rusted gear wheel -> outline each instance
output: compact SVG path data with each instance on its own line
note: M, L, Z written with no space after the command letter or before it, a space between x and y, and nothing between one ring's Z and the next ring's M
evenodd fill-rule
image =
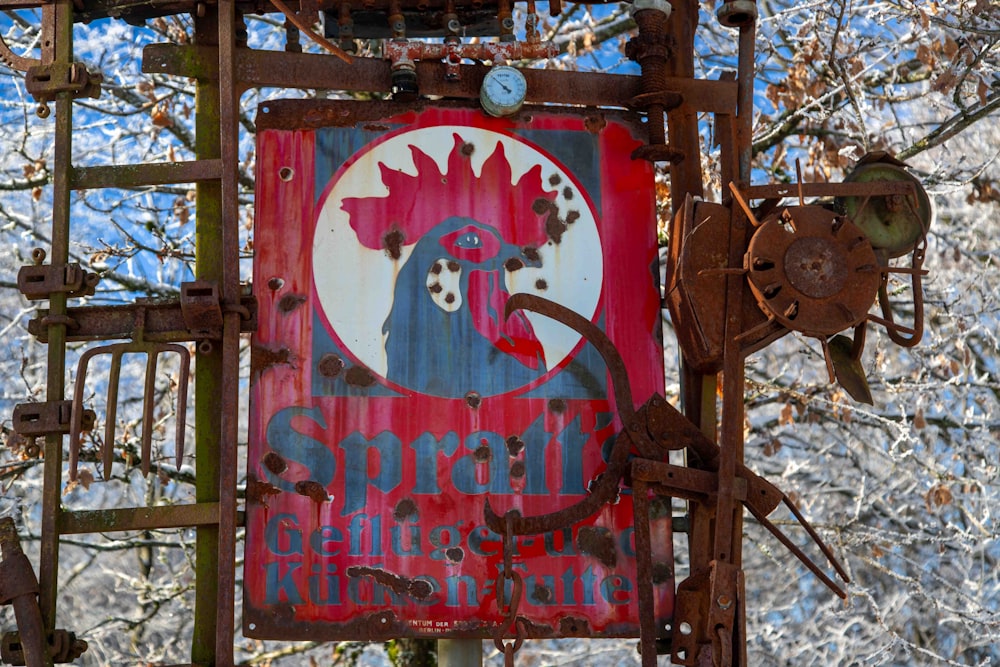
M746 257L746 267L751 288L761 308L787 328L812 336L824 338L854 326L864 320L875 299L880 282L880 272L875 254L865 234L847 218L818 206L796 206L786 208L767 217L751 239Z

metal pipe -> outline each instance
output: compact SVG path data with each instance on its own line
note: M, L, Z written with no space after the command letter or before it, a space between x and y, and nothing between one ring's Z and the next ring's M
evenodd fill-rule
M216 610L216 667L233 665L236 540L236 505L238 418L240 314L233 309L223 309L223 336L220 348L222 369L219 405L221 412L221 438L218 449L220 513L218 551L218 594ZM238 94L235 76L236 35L239 19L234 0L222 0L219 4L219 88L220 96L219 117L221 162L229 167L222 172L220 196L221 269L220 294L223 304L240 303L238 174L239 154Z
M45 630L55 630L59 558L59 517L61 509L61 487L63 436L57 432L45 437L41 531L39 602ZM51 263L55 265L67 264L69 257L70 206L72 157L72 92L56 93L53 149L52 230ZM48 343L46 401L62 401L65 393L66 333L65 317L68 297L62 292L51 294L49 302L50 325L48 329ZM73 6L70 0L58 0L43 9L43 21L54 44L54 66L70 67L73 55ZM45 657L46 664L52 664L50 657Z

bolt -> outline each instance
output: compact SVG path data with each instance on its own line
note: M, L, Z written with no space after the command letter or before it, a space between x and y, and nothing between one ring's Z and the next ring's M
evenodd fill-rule
M725 594L721 594L717 599L717 603L720 608L724 610L728 610L732 605L732 601L730 597Z

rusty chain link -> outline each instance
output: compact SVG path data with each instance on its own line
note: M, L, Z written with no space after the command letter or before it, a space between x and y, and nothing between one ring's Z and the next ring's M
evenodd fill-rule
M513 552L513 533L511 529L511 519L520 514L515 510L510 510L503 516L503 568L497 577L495 586L497 607L503 618L495 627L493 631L494 646L504 654L505 667L514 667L514 654L522 647L526 632L526 619L517 616L523 590L523 578L513 568L512 558ZM509 643L504 641L504 635L512 629L515 635L514 641ZM506 599L506 586L508 581L512 582L510 601Z

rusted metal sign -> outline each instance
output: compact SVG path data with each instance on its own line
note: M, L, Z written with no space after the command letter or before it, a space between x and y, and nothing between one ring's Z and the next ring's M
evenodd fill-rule
M639 634L631 492L580 523L539 535L501 536L485 523L485 502L501 517L513 509L531 517L573 505L587 495L589 485L602 473L620 425L602 358L576 331L530 311L503 314L511 293L531 293L561 304L602 328L622 353L636 397L660 391L663 382L652 169L647 161L630 159L645 132L625 115L528 109L502 120L463 106L284 101L266 104L259 112L254 252L259 325L253 344L244 612L245 635L266 638L386 638L404 636L487 637L512 631L503 621L516 596L519 636L626 636ZM669 501L653 520L656 616L669 620L674 602ZM503 576L505 550L519 582Z

